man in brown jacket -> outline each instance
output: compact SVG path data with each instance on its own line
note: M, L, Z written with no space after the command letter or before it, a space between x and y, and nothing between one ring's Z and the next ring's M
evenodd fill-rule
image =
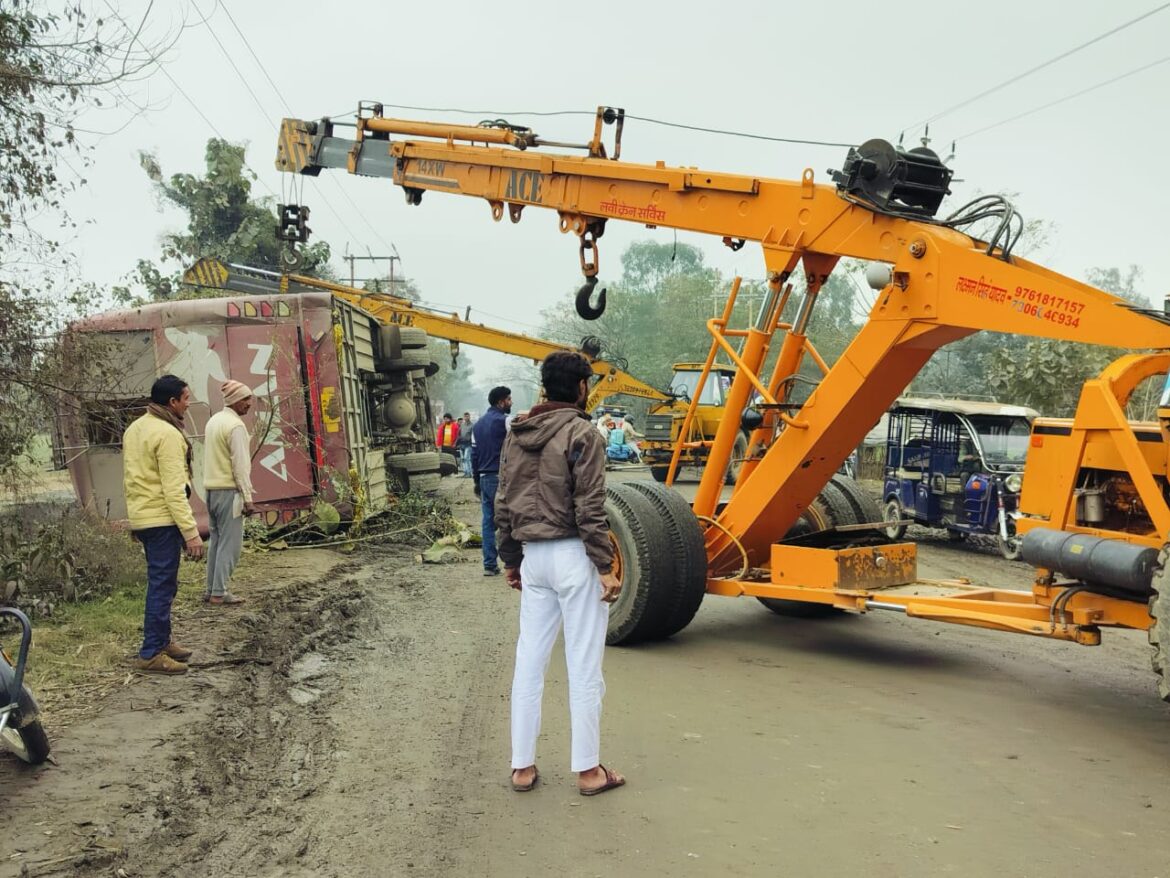
M622 585L612 572L613 552L605 510L605 444L583 409L593 371L584 356L569 352L550 353L541 366L542 383L548 400L514 421L502 450L495 513L499 551L509 585L521 591L520 627L512 692L512 789L521 792L530 790L537 784L536 745L539 733L545 669L562 623L570 693L572 742L571 771L577 772L579 793L592 796L626 783L624 777L600 764L600 715L604 686L602 667L609 604L617 599Z

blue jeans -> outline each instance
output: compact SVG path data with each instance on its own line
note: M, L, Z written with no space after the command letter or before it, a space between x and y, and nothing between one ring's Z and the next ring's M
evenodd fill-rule
M485 570L498 570L498 556L495 535L494 506L496 493L499 479L497 473L483 473L480 477L482 520L482 543L483 561Z
M470 477L473 475L471 461L471 445L458 448L463 476Z
M177 592L178 576L181 556L185 543L177 526L171 525L135 530L132 535L143 544L146 559L148 583L146 592L143 631L143 643L139 655L143 659L150 659L163 650L171 641L171 607Z

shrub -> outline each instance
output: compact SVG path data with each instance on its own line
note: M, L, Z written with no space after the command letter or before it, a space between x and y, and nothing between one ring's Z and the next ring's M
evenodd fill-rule
M41 616L52 615L54 605L62 601L75 602L109 595L117 586L135 582L142 578L141 551L126 532L74 507L49 504L27 504L0 513L0 600Z

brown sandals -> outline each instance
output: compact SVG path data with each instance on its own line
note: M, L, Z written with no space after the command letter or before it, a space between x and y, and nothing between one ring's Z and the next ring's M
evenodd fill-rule
M517 784L514 779L511 785L514 792L527 792L533 790L540 778L539 771L534 769L534 774L530 783L526 784ZM516 772L523 769L514 769L511 776L514 778Z
M625 778L620 777L614 772L602 765L598 765L606 774L606 781L603 785L593 788L579 788L579 791L582 796L594 796L615 788L622 786L626 783Z

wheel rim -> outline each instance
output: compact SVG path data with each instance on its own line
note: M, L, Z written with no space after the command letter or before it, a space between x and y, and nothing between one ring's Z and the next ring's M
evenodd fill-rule
M19 731L11 727L6 726L0 734L0 741L6 749L8 749L19 758L26 762L30 759L27 747Z
M612 530L607 533L613 552L613 558L611 572L622 586L618 599L610 607L617 608L627 600L630 590L626 588L626 584L624 580L624 570L625 566L620 541Z
M897 500L887 502L885 509L884 519L887 524L886 529L886 535L892 539L896 538L904 532L904 526L899 524L892 524L892 522L897 522L901 521L903 516L900 504Z

